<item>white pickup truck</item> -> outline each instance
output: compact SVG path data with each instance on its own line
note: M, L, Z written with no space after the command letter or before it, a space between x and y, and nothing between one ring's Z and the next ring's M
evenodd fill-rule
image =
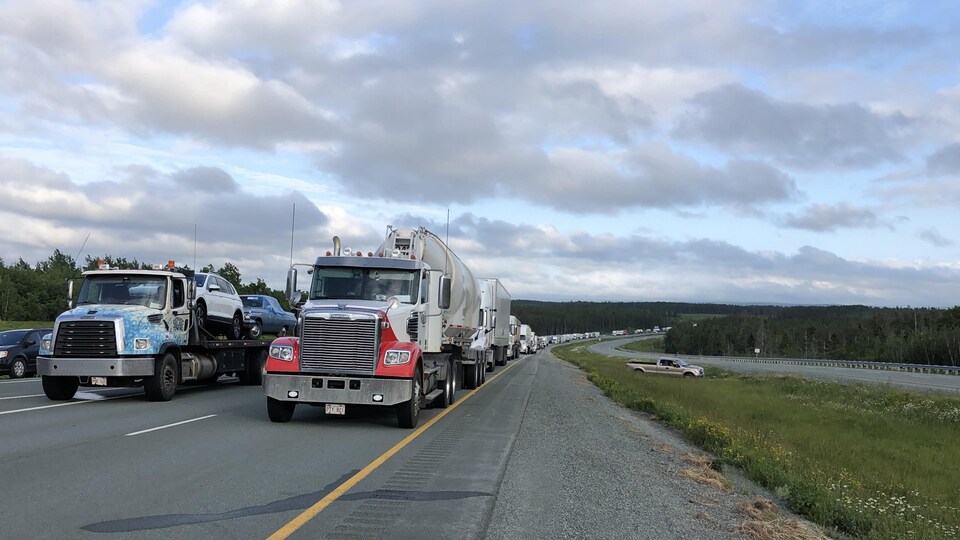
M648 373L663 374L671 376L684 377L693 377L702 378L704 375L704 368L699 366L688 364L679 358L660 358L656 360L640 359L625 363L627 368L642 373Z

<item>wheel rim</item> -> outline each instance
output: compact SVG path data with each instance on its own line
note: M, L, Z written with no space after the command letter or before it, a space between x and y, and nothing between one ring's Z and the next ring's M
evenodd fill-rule
M235 315L233 321L233 338L238 340L241 336L242 330L242 325L241 318L237 315Z
M18 360L14 362L12 371L16 379L24 376L25 372L25 366L23 362Z
M259 323L255 323L251 330L251 336L255 338L259 338L262 334L262 327Z
M201 328L205 326L205 307L202 303L197 305L196 312L197 326Z
M163 386L165 393L170 393L175 389L176 383L176 374L175 369L170 365L168 364L164 366L162 377L163 375Z

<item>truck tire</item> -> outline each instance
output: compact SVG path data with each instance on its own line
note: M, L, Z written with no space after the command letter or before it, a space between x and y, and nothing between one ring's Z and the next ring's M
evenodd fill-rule
M457 367L460 365L455 361L451 359L448 363L447 376L443 382L444 390L441 396L438 398L439 402L438 404L440 408L446 408L452 405L456 399L456 395L458 379L457 376L458 372Z
M175 356L171 353L166 353L158 363L154 375L144 379L143 385L146 396L151 401L170 401L175 394L178 381L178 376Z
M267 353L265 350L256 354L248 351L246 355L245 368L243 371L236 373L242 385L253 386L262 384L262 376L266 359Z
M269 419L275 423L285 423L291 420L296 406L296 402L281 401L273 398L267 397L267 410Z
M419 420L420 402L422 391L422 373L418 367L411 382L413 389L412 396L410 400L397 406L397 415L399 427L406 429L411 429L416 427Z
M9 375L11 379L16 379L23 378L26 373L26 358L18 357L14 358L10 365L10 370Z
M477 387L478 379L478 371L481 367L479 361L476 364L464 365L463 388L466 389L473 389Z
M50 376L44 375L42 378L42 386L45 394L50 400L57 401L65 401L73 398L79 386L79 381L77 377L68 377Z
M686 378L693 378L694 376L693 374L688 372L689 373L684 373L683 377Z

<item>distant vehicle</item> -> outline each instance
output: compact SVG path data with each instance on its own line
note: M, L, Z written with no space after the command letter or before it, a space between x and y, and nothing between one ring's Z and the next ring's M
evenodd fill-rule
M297 317L292 313L284 310L276 298L268 295L240 295L243 306L243 313L248 336L252 339L259 339L263 333L274 334L282 336L295 329L297 322Z
M640 373L648 373L661 374L679 377L691 377L702 378L704 375L704 368L699 366L688 364L680 358L661 358L655 361L651 360L640 359L626 363L626 367Z
M243 304L237 292L231 283L220 275L212 273L196 273L194 277L196 286L196 306L195 313L197 327L206 331L219 330L223 331L228 339L238 340L243 337Z
M36 359L40 349L40 342L43 335L52 332L52 329L28 329L12 330L0 332L0 374L7 374L12 378L20 378L36 373Z
M616 330L612 331L612 333L613 336L621 336L625 335L626 332L623 330Z

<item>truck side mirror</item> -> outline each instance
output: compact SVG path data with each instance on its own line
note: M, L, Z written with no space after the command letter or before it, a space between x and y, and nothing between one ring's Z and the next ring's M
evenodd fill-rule
M440 279L440 287L438 303L440 309L449 309L451 302L452 278L448 275L443 275Z
M292 306L298 303L299 299L300 298L294 299L294 293L296 292L297 276L297 272L296 268L291 267L287 273L285 294L288 301Z
M73 305L73 297L74 281L68 278L67 283L67 309L72 309Z

